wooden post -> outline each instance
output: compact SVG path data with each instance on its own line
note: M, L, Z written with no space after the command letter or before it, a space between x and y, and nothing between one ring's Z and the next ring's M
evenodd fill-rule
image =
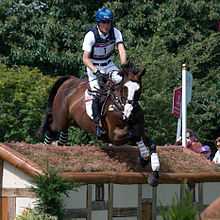
M9 198L8 199L8 219L11 220L15 220L16 214L16 197L11 197Z
M198 199L199 207L199 211L200 213L203 209L203 183L198 183Z
M152 220L156 220L157 216L157 187L152 187Z
M108 220L112 220L113 218L113 183L109 183L108 186Z
M104 193L104 184L96 184L95 187L95 201L104 201L105 200L104 196L105 198Z
M87 220L91 220L92 218L92 212L91 214L92 210L92 186L91 184L87 184Z
M182 109L181 113L182 117L182 146L185 147L186 147L186 137L187 121L187 111L186 94L186 80L187 68L186 64L183 64L182 67Z
M137 216L137 220L142 220L142 184L138 184L138 203Z
M185 185L181 184L180 185L180 200L182 201L184 197L185 192L186 188L185 190Z
M152 220L152 199L143 199L142 202L142 220Z
M1 200L0 205L1 205L0 209L1 207L1 215L0 218L1 216L0 220L9 220L8 211L9 211L8 208L8 197L2 197Z

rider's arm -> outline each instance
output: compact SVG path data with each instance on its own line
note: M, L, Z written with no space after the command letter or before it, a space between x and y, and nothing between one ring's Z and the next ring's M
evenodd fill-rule
M127 63L127 59L125 47L123 42L123 38L121 32L116 28L114 28L114 32L116 41L116 46L118 50L120 59L120 63L122 64L126 64Z
M90 57L90 53L86 51L84 51L83 54L83 61L84 65L91 69L94 73L98 70L97 69L93 64L91 61Z
M83 53L83 62L85 66L89 68L95 73L97 70L97 69L93 64L91 60L90 56L92 49L93 46L95 42L95 38L93 32L89 31L85 36L83 43L83 44L82 48L84 52Z
M127 62L127 57L125 48L123 43L118 43L117 45L119 53L120 61L121 64L126 64Z

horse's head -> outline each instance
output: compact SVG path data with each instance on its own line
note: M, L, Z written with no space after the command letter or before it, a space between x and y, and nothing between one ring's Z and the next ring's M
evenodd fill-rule
M124 78L124 83L129 80L134 82L141 83L141 79L145 72L145 69L144 68L140 69L136 67L133 63L129 62L127 64L123 65L121 70L120 71L120 76L121 74Z
M106 97L106 101L103 108L106 116L105 119L105 123L108 131L108 134L112 142L116 144L121 144L126 143L128 136L130 123L131 116L140 110L138 107L138 101L140 96L141 90L141 78L144 73L144 69L140 70L130 63L126 64L128 65L123 66L119 73L123 78L122 82L119 84L114 84L110 77L109 81L108 81L100 92L104 92Z
M120 72L120 73L123 77L123 81L122 85L123 95L125 99L123 115L124 118L128 120L131 115L132 111L137 103L139 99L141 92L141 79L145 72L145 69L140 69L136 67L135 66L135 65L129 62L128 64L124 65Z

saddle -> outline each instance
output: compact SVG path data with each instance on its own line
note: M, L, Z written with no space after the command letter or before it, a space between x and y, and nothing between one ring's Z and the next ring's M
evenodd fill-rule
M102 119L105 113L105 107L107 103L107 102L110 95L113 103L109 105L107 111L122 111L124 106L121 97L116 96L114 93L114 92L116 85L112 82L113 81L105 76L104 78L100 84L101 89L100 89L96 91L92 91L88 88L85 92L85 102L87 115L93 120L92 109L92 103L96 95L99 95L100 97L100 103L101 113L101 117Z

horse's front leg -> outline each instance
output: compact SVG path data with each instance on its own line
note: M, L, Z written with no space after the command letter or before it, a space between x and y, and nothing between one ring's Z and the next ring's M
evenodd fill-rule
M136 143L138 147L139 151L139 160L142 167L144 167L150 163L151 165L152 172L149 176L148 179L148 183L153 187L158 185L159 181L159 175L160 163L159 158L156 147L156 144L148 138L143 134L142 136L136 136Z
M139 108L134 115L132 120L131 121L131 128L130 132L131 140L135 141L137 145L139 150L139 154L140 162L143 167L150 163L151 161L151 166L152 172L149 176L148 179L148 183L152 186L157 186L159 182L159 173L160 165L159 158L157 152L156 145L146 134L144 126L144 115L143 111Z
M158 154L156 148L156 144L150 140L148 145L150 148L150 159L152 172L149 176L148 179L148 183L152 186L154 187L158 185L159 181L159 177L160 163Z

